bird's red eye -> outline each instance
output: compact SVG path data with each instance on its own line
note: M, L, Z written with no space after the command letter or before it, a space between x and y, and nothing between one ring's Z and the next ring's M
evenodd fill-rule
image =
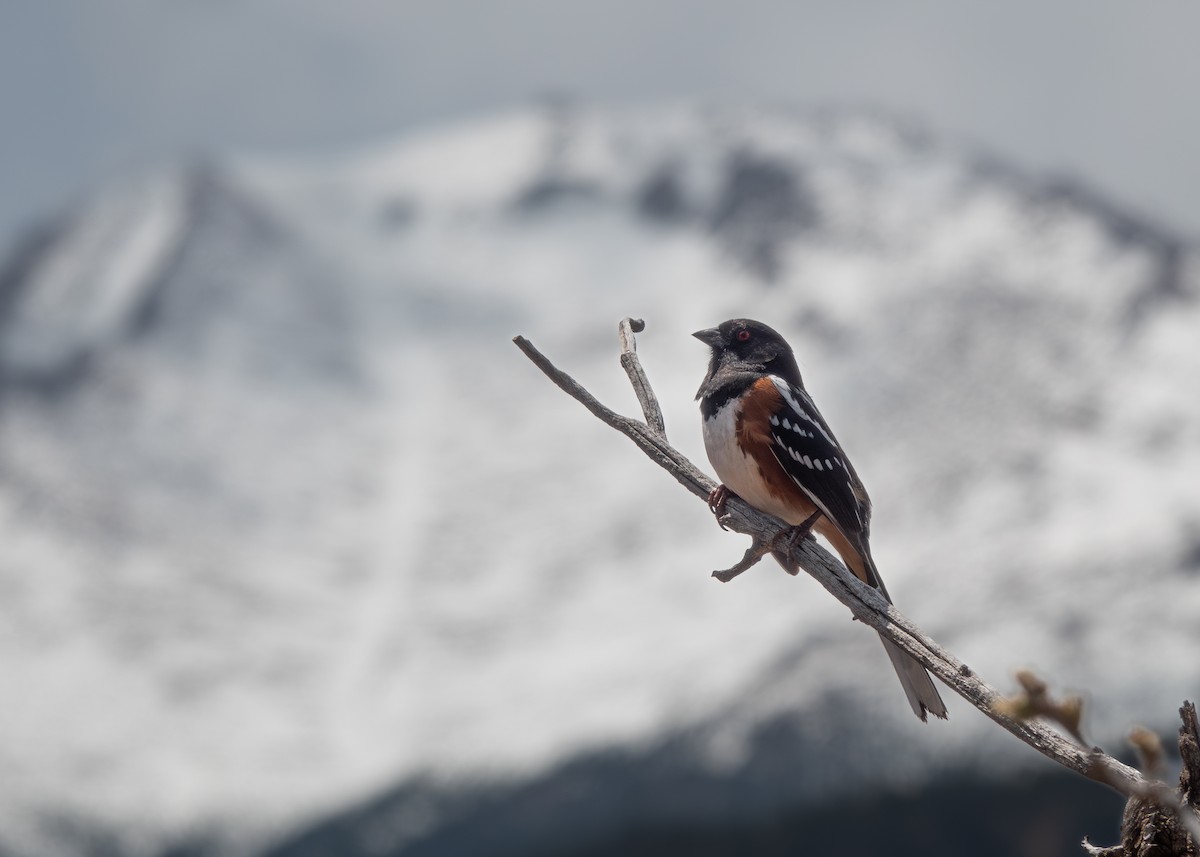
M748 329L743 329L737 333L737 339L742 342L748 341L751 337L751 333Z

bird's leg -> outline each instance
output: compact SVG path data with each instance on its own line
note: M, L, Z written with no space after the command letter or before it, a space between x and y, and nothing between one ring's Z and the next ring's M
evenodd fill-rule
M712 571L712 576L722 582L728 582L756 564L771 550L770 544L760 541L756 538L738 563L728 569ZM735 495L724 484L720 484L710 492L707 499L708 507L715 517L722 530L728 530L722 520L726 513L728 498Z
M770 543L770 548L773 555L779 563L789 574L796 575L799 571L799 566L791 557L794 550L811 532L813 527L822 514L818 509L800 524L780 530L772 539ZM780 547L779 542L784 539L784 545Z
M730 496L736 496L724 484L720 484L710 492L707 499L708 507L715 517L722 530L729 529L720 521L726 512L727 501Z
M808 536L822 512L817 511L800 524L782 529L768 542L754 541L741 560L731 568L712 572L712 576L723 582L728 582L759 562L767 553L771 553L787 572L794 575L798 573L799 567L791 558L791 553L802 540ZM719 499L723 502L729 494L728 490L721 486L712 493L717 494L719 490L724 489L724 496ZM714 515L719 513L714 508ZM713 498L710 494L710 505ZM786 542L781 546L780 541Z

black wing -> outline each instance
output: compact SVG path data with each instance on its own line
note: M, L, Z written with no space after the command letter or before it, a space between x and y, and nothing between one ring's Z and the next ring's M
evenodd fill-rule
M772 450L780 464L793 480L843 533L854 541L865 539L869 531L871 508L866 491L845 454L806 391L776 376L770 376L781 395L782 403L779 409L771 418Z

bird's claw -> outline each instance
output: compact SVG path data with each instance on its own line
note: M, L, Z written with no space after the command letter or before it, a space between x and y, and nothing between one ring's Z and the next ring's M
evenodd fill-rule
M799 567L791 557L794 550L811 532L813 527L822 513L817 510L801 523L778 531L771 540L770 544L771 550L785 570L794 575L798 573ZM779 545L782 539L783 545Z
M708 507L715 517L722 530L728 529L722 521L726 511L727 502L732 493L723 483L712 490L709 494L707 500Z

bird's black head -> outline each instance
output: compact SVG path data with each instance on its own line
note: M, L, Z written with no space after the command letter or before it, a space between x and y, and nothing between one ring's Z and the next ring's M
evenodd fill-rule
M709 372L697 398L702 397L715 386L725 386L735 379L755 378L764 374L775 374L802 388L801 375L791 348L779 333L767 325L750 319L733 319L722 323L718 327L699 331L692 334L713 349Z

